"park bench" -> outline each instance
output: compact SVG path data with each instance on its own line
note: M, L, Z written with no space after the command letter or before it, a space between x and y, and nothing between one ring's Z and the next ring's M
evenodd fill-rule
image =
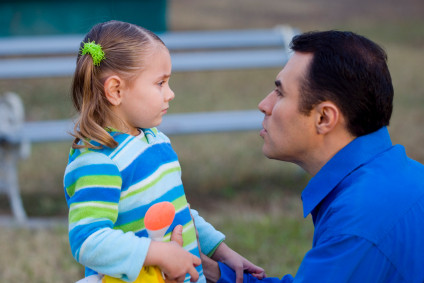
M287 26L280 26L272 29L209 31L169 32L159 35L170 50L174 72L181 72L214 70L282 67L289 58L289 44L293 36L299 32L295 29ZM33 121L24 121L24 112L22 104L18 96L11 92L0 97L0 191L8 193L14 218L18 224L25 224L28 220L20 198L17 171L17 163L25 154L31 143L54 142L72 140L69 134L73 128L73 120ZM0 80L72 76L75 67L76 53L83 35L57 35L53 36L28 36L0 38ZM170 135L253 130L260 129L263 116L257 109L236 111L169 114L165 116L159 129Z

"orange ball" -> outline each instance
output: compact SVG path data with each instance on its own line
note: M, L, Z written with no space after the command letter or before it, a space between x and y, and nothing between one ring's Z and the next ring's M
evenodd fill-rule
M151 206L146 213L144 220L145 228L152 231L159 230L172 224L175 214L175 208L171 202L164 201L164 202L157 203Z

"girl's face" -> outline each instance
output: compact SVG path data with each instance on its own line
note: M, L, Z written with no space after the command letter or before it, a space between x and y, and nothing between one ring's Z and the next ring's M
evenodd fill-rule
M145 67L130 86L122 89L122 99L119 108L118 114L129 129L125 131L133 135L138 135L138 128L149 128L158 126L162 122L162 117L167 111L169 107L169 103L175 96L169 85L169 81L171 74L171 60L169 52L166 48L161 46L154 50L145 61Z

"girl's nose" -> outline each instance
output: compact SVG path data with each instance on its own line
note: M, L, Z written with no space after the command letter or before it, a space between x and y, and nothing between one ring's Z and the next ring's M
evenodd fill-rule
M171 88L169 88L169 90L167 92L165 99L167 102L173 100L175 97L175 95Z

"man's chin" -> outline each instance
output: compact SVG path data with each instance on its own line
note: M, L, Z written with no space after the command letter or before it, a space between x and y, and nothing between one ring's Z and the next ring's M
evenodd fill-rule
M275 157L273 157L272 152L270 152L267 148L265 144L264 144L262 148L262 152L264 155L266 157L270 159L275 159Z

